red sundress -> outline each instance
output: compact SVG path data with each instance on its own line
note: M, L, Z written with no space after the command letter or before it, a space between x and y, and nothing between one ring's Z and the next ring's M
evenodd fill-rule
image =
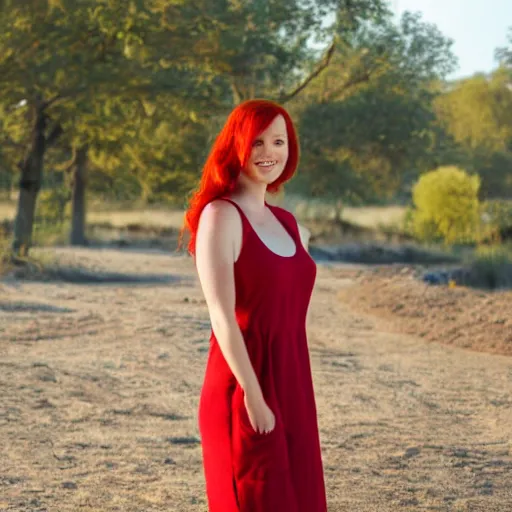
M243 392L226 362L213 332L210 338L210 347L198 413L209 512L326 512L327 508L315 401L306 332L306 316L316 276L316 264L302 245L296 220L291 213L277 206L267 205L295 241L296 250L293 256L280 256L269 249L257 235L243 211L233 200L223 198L235 206L241 215L243 230L242 248L234 267L236 294L236 317L266 401L276 416L276 426L270 434L256 433L250 423L243 399Z

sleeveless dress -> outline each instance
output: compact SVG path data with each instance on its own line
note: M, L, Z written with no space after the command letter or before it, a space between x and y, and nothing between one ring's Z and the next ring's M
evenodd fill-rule
M225 360L212 329L207 364L199 402L198 416L209 512L326 512L327 508L315 401L306 332L306 316L316 276L316 264L302 245L296 220L291 213L279 207L266 204L295 241L296 250L293 256L280 256L269 249L257 235L243 211L234 201L222 197L236 207L242 219L243 233L241 252L234 266L236 294L236 318L266 401L276 417L275 429L267 434L257 432L252 428L244 402L244 393Z

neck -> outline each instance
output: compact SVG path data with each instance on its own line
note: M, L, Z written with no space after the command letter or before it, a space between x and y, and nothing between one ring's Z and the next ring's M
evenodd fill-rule
M234 194L238 199L244 203L249 210L257 213L259 212L263 212L265 208L265 201L267 185L264 183L255 182L246 177L245 175L241 174L238 179Z

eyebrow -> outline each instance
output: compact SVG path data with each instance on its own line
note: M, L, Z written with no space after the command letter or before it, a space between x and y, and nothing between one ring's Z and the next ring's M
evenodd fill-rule
M284 134L277 134L273 136L275 137L273 138L283 137L283 138L287 136ZM256 140L261 140L261 137L256 137L255 141Z

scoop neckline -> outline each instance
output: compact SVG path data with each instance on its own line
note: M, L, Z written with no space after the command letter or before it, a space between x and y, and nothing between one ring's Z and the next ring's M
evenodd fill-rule
M265 206L266 206L275 218L276 220L284 229L289 235L294 243L295 249L294 253L291 255L283 255L279 254L272 250L266 245L258 234L240 205L232 199L224 197L224 199L235 204L245 218L246 221L254 234L259 241L267 250L269 252L279 258L289 259L293 258L297 255L299 250L298 246L297 241L293 235L283 223L275 214L272 210L272 206L266 201L264 201Z

